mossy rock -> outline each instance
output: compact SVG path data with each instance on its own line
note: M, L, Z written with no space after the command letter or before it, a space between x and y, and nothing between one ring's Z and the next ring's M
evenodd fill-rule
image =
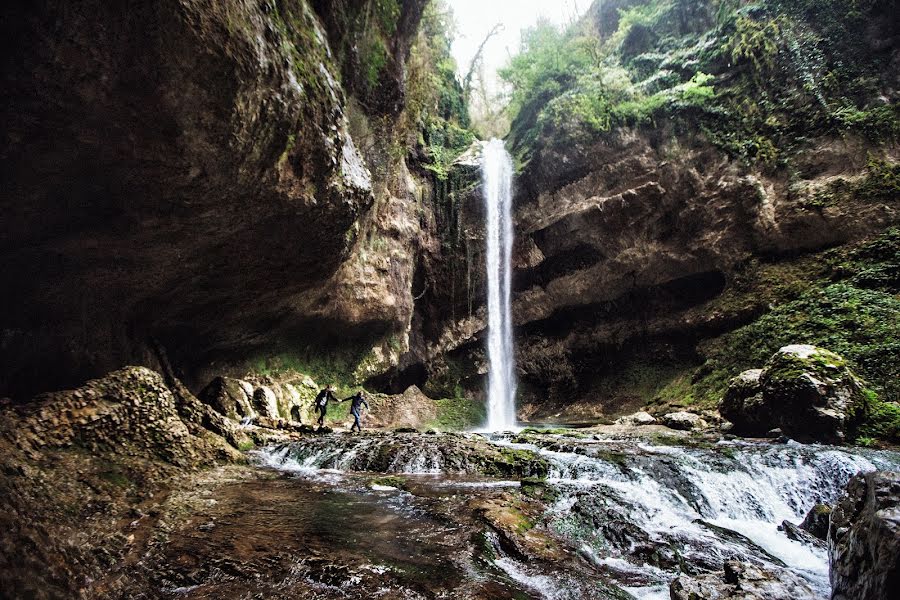
M769 360L764 369L744 372L732 381L720 407L723 416L734 424L734 432L743 435L761 435L772 429L781 429L785 434L798 439L831 442L844 442L848 433L855 431L865 418L869 401L863 382L849 367L842 357L825 349L810 345L791 345L782 348Z

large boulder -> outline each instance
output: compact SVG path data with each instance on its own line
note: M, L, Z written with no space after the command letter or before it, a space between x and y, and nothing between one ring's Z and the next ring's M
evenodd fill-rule
M406 389L402 394L391 396L379 396L371 399L372 412L370 417L366 417L367 426L399 428L422 428L435 421L438 415L436 402L421 391L417 386L413 385Z
M832 512L828 536L830 575L832 587L832 600L879 600L894 596L900 584L900 472L873 472L853 477L848 484L845 496L841 499Z
M707 423L700 415L684 411L680 411L665 414L662 418L662 423L666 426L672 429L687 431L698 429L703 429L709 426Z
M252 405L253 395L253 387L248 383L242 380L226 377L216 377L198 394L198 398L221 414L233 420L239 421L245 418L256 416Z
M616 425L637 426L643 426L652 425L657 423L657 419L645 411L640 411L630 415L624 416L616 420Z
M733 433L741 435L763 435L770 430L779 429L786 435L799 439L833 442L843 442L848 431L864 416L866 399L862 382L850 369L843 358L830 351L810 345L791 345L782 348L771 358L764 368L746 371L732 380L720 406L722 416L734 424Z

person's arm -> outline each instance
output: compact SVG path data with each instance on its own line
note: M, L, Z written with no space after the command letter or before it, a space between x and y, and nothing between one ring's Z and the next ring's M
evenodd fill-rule
M362 403L368 411L370 408L366 400L364 399L363 398Z

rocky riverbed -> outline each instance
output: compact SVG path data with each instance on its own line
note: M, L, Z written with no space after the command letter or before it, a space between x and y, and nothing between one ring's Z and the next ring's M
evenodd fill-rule
M815 503L835 503L852 474L900 466L898 453L833 447L724 441L713 443L661 437L630 437L622 428L615 437L588 431L528 432L502 435L372 432L357 437L342 433L303 437L250 452L250 465L224 467L200 473L162 502L146 525L139 518L133 526L136 534L148 538L145 550L122 573L113 597L178 598L260 597L273 598L713 598L829 598L828 559L824 542L809 535L791 538L782 523L799 524Z

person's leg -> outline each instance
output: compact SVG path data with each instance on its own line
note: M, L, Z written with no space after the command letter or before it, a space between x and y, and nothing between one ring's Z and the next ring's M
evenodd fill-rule
M319 410L319 417L317 422L318 422L319 427L323 427L324 425L325 411L323 410Z
M354 428L355 428L361 432L361 427L359 417L359 413L356 411L352 411L352 413L354 417L354 423L351 428L351 432L352 432Z

